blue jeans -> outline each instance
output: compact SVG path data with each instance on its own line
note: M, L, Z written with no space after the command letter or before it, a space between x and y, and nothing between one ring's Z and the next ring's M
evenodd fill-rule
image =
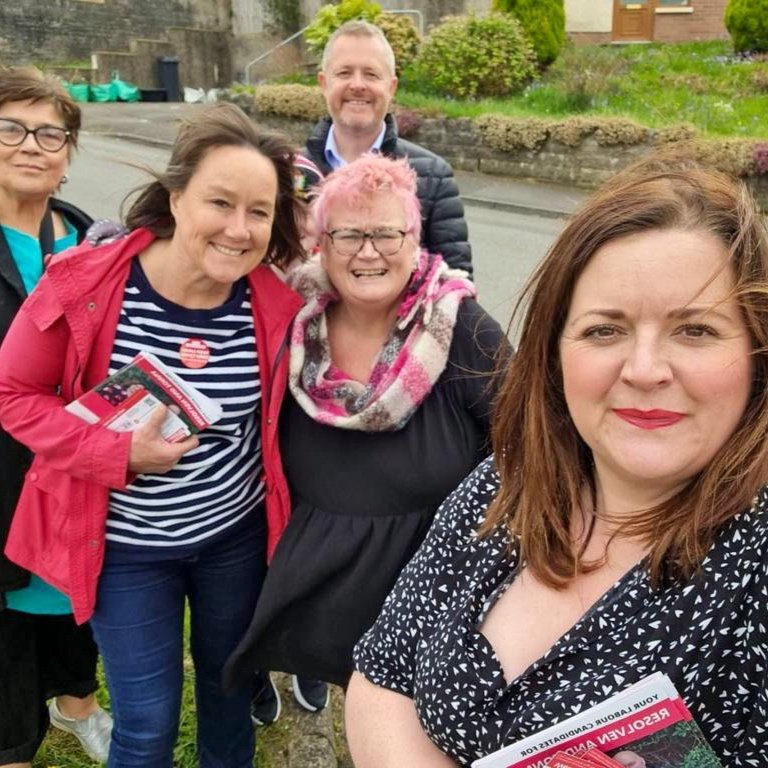
M109 546L98 587L97 607L91 623L103 659L114 721L108 768L171 768L178 730L183 677L183 631L185 596L189 601L191 621L191 649L196 681L198 759L201 768L250 768L254 762L254 732L250 717L250 691L247 686L226 697L221 688L221 669L249 625L266 570L266 532L261 511L256 523L251 515L247 526L239 525L231 533L178 556L165 548L160 555Z

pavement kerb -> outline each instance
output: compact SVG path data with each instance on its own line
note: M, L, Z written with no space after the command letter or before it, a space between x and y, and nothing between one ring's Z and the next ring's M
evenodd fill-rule
M556 219L567 218L572 211L552 208L548 208L503 200L471 195L460 195L465 205L505 211L515 213L540 216L546 218ZM173 141L165 139L130 133L110 131L91 130L83 131L83 135L93 135L109 137L144 145L166 148L173 147Z
M81 132L82 135L89 135L109 137L144 145L154 146L166 148L172 147L174 142L170 140L128 133L109 131L90 130Z
M506 212L519 213L529 215L535 215L547 218L557 219L566 218L571 215L571 211L550 209L513 202L462 194L461 199L465 205L505 211Z

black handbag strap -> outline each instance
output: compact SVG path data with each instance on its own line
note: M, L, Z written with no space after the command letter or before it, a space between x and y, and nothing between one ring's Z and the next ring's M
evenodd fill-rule
M13 289L23 300L27 295L20 272L11 253L9 245L1 228L0 231L0 277L6 280ZM55 240L53 221L50 204L49 204L41 221L39 233L39 241L43 259L49 254L53 252Z
M0 277L8 283L21 299L24 299L27 295L20 272L12 255L5 235L0 227Z
M55 241L53 219L51 211L50 201L40 224L39 237L39 241L43 259L47 255L53 253Z

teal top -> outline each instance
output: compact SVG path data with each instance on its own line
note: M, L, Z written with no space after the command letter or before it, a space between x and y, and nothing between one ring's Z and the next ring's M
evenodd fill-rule
M43 256L40 244L37 238L19 230L5 226L1 226L13 258L21 275L25 289L29 295L43 274ZM54 241L54 253L58 253L77 244L77 231L65 220L68 233Z
M5 593L8 608L26 613L60 615L72 613L72 607L68 597L32 573L30 580L30 584L25 588ZM31 292L43 274L43 256L38 239L28 234L6 226L1 226L10 250L21 276L27 293ZM77 233L69 223L65 221L68 231L66 235L55 240L54 245L54 253L58 253L77 244Z

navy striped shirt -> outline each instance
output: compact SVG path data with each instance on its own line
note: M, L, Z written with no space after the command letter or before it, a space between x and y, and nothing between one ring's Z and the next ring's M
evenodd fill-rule
M199 446L185 455L168 474L139 474L125 491L111 491L106 537L109 542L146 547L184 547L209 539L237 523L261 504L265 496L260 437L260 381L249 285L245 280L238 281L225 305L212 309L188 309L172 303L153 290L136 259L125 289L110 366L110 375L128 363L140 350L151 352L189 384L221 404L224 418L199 433ZM208 362L200 367L188 367L183 361L182 345L191 340L194 350L209 350Z

